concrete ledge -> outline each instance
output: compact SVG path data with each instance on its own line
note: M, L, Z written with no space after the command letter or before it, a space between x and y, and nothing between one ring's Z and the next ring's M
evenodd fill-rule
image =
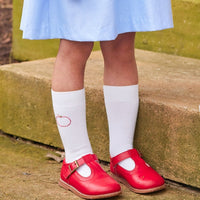
M200 133L200 115L199 111L200 97L200 60L185 58L139 50L136 50L140 79L140 107L135 137L135 145L142 153L145 159L166 178L194 186L200 188L200 176L199 172L200 166ZM0 71L0 129L5 132L54 146L62 147L62 146L56 126L52 109L50 91L50 81L53 68L54 58L48 59L1 66ZM92 145L95 153L97 153L100 159L109 161L108 142L108 130L102 91L103 79L103 60L100 52L93 52L88 62L85 83L86 88L88 129Z

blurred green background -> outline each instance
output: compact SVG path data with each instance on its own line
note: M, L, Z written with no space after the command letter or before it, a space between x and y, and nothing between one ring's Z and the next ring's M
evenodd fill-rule
M136 40L136 48L148 50L157 52L161 52L188 57L196 58L200 58L200 0L172 0L172 4L174 20L174 27L175 28L161 31L151 32L137 33ZM13 38L12 55L14 59L21 61L32 60L49 57L55 57L57 53L59 42L59 40L37 40L39 41L23 40L22 37L22 33L19 29L22 9L23 0L13 0ZM94 50L99 50L99 43L95 42Z

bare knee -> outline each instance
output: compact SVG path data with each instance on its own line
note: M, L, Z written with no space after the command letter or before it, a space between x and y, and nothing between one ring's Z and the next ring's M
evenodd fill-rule
M59 50L58 52L57 59L62 60L69 63L77 65L85 65L86 62L93 48L93 42L83 42L71 41L62 39L60 42Z
M93 43L91 42L77 42L65 40L61 40L59 49L55 64L52 81L52 88L56 91L71 91L81 89L84 87L84 77L85 65L88 58L91 52L93 47Z
M120 35L115 39L117 40L111 41L101 42L101 47L104 58L105 64L105 66L107 66L111 67L113 65L117 65L128 64L132 62L135 62L134 49L134 43L135 33L127 33Z

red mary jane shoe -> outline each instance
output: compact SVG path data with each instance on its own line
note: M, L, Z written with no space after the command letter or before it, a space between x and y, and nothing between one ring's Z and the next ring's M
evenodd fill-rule
M118 181L124 184L131 190L134 192L139 193L149 193L161 190L165 188L165 183L163 178L142 159L140 155L136 149L131 149L116 156L112 158L111 159L110 167L111 171L114 175L114 178ZM135 164L135 168L131 171L126 170L119 165L118 164L118 163L127 158L131 158L134 160Z
M119 184L102 169L98 162L97 156L93 154L89 154L85 156L74 162L70 163L66 163L64 159L61 171L61 179L60 177L59 185L64 188L71 191L80 197L88 199L94 199L107 198L119 195L121 193L121 189ZM88 177L84 177L79 174L76 170L83 164L87 164L90 167L91 171L91 175Z

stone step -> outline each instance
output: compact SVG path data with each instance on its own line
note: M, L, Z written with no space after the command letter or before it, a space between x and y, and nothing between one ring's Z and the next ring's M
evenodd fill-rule
M1 179L0 184L0 199L5 200L58 200L62 199L73 200L82 200L71 192L63 189L58 186L58 182L60 174L61 163L57 163L56 161L52 160L48 160L46 157L47 153L55 154L54 151L45 149L31 144L27 144L22 141L11 140L8 138L0 135L0 145L1 149L0 154L0 175ZM167 200L184 200L182 199L191 200L200 200L200 192L187 189L187 187L182 187L177 185L167 184L167 188L165 190L153 194L143 195L136 194L132 192L124 186L122 184L122 194L117 197L111 199L115 200ZM110 174L109 166L101 164L104 169Z
M148 162L166 178L200 188L200 176L199 172L200 166L200 133L200 114L199 110L200 98L200 60L150 52L141 50L136 50L136 55L140 80L140 106L134 142L135 147L139 149L146 160ZM52 107L50 92L50 81L55 58L48 59L1 66L0 71L0 129L5 132L42 143L58 147L62 147L60 139L55 122ZM103 84L103 60L100 52L93 52L90 57L87 65L85 82L87 103L87 118L89 135L94 151L101 160L109 161L108 140L108 128L103 98L102 86Z

